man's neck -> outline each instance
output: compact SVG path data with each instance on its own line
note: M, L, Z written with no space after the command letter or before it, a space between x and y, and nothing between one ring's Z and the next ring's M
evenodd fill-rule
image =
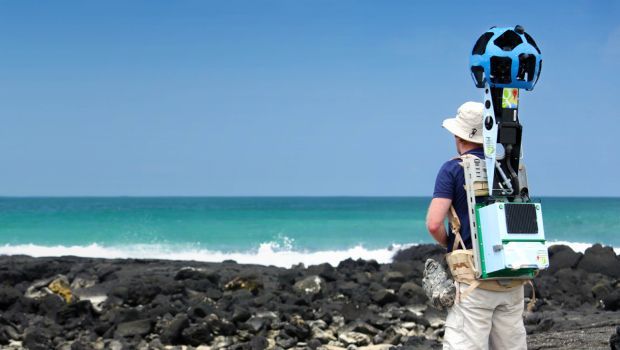
M462 155L472 150L482 147L482 145L479 145L475 144L473 145L469 145L463 146L460 153L458 154Z

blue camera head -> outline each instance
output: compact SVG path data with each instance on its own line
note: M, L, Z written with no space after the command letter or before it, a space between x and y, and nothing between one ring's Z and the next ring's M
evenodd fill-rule
M500 28L492 27L477 40L470 57L470 68L476 87L483 88L487 82L490 87L501 88L505 87L532 90L537 82L542 68L542 56L540 50L531 36L525 32L522 26L518 25L513 28L509 27Z

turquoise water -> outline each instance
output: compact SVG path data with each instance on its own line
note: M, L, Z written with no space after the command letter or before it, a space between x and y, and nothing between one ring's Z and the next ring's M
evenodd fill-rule
M425 229L424 220L430 198L412 197L298 197L218 198L168 197L163 198L0 198L0 250L0 254L27 254L36 255L37 249L56 247L82 247L78 255L89 255L87 247L101 249L122 249L125 255L131 256L132 247L142 247L142 257L146 245L149 249L166 251L201 250L205 252L255 252L266 243L271 249L304 252L341 251L361 246L369 252L395 245L432 242ZM620 198L541 198L547 240L580 243L601 243L620 248ZM53 250L47 249L46 254L54 254Z

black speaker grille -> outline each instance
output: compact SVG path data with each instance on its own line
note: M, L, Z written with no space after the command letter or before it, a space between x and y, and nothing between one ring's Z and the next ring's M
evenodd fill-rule
M538 233L536 210L535 204L505 204L505 210L507 229L508 234L534 234Z

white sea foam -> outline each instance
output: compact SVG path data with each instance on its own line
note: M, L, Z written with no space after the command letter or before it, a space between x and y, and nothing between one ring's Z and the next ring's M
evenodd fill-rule
M35 257L72 255L74 256L100 258L126 258L180 260L191 260L209 262L220 262L226 260L233 260L239 263L248 264L271 265L286 267L301 263L307 266L322 263L328 263L335 266L340 262L348 258L356 259L361 258L366 260L373 259L380 263L390 263L396 251L415 245L411 244L400 245L395 244L387 248L379 249L369 249L359 245L351 248L340 250L306 251L294 250L287 244L283 245L275 242L261 243L258 249L245 252L226 252L176 245L140 244L121 246L103 246L95 243L84 246L46 246L30 244L0 246L0 255L27 255ZM584 252L592 243L554 241L547 242L547 246L558 244L564 244L579 252ZM620 248L614 248L616 254L620 254Z
M584 253L587 248L591 247L594 243L579 242L557 241L547 241L547 243L546 243L548 247L552 245L566 245L572 248L574 251ZM614 250L616 254L620 255L620 248L616 247L613 247Z
M368 249L360 245L348 249L338 250L310 251L298 251L274 242L260 244L258 249L245 252L226 252L201 249L185 246L177 246L153 244L139 244L123 246L103 246L95 243L85 246L46 246L30 244L0 246L0 255L27 255L35 257L72 255L83 257L106 258L133 258L179 260L191 260L209 262L220 262L226 260L233 260L239 263L248 264L273 265L283 267L288 267L302 262L305 266L323 263L329 263L334 266L348 258L359 259L373 259L380 263L386 263L390 262L395 252L410 245L395 245L382 249Z

